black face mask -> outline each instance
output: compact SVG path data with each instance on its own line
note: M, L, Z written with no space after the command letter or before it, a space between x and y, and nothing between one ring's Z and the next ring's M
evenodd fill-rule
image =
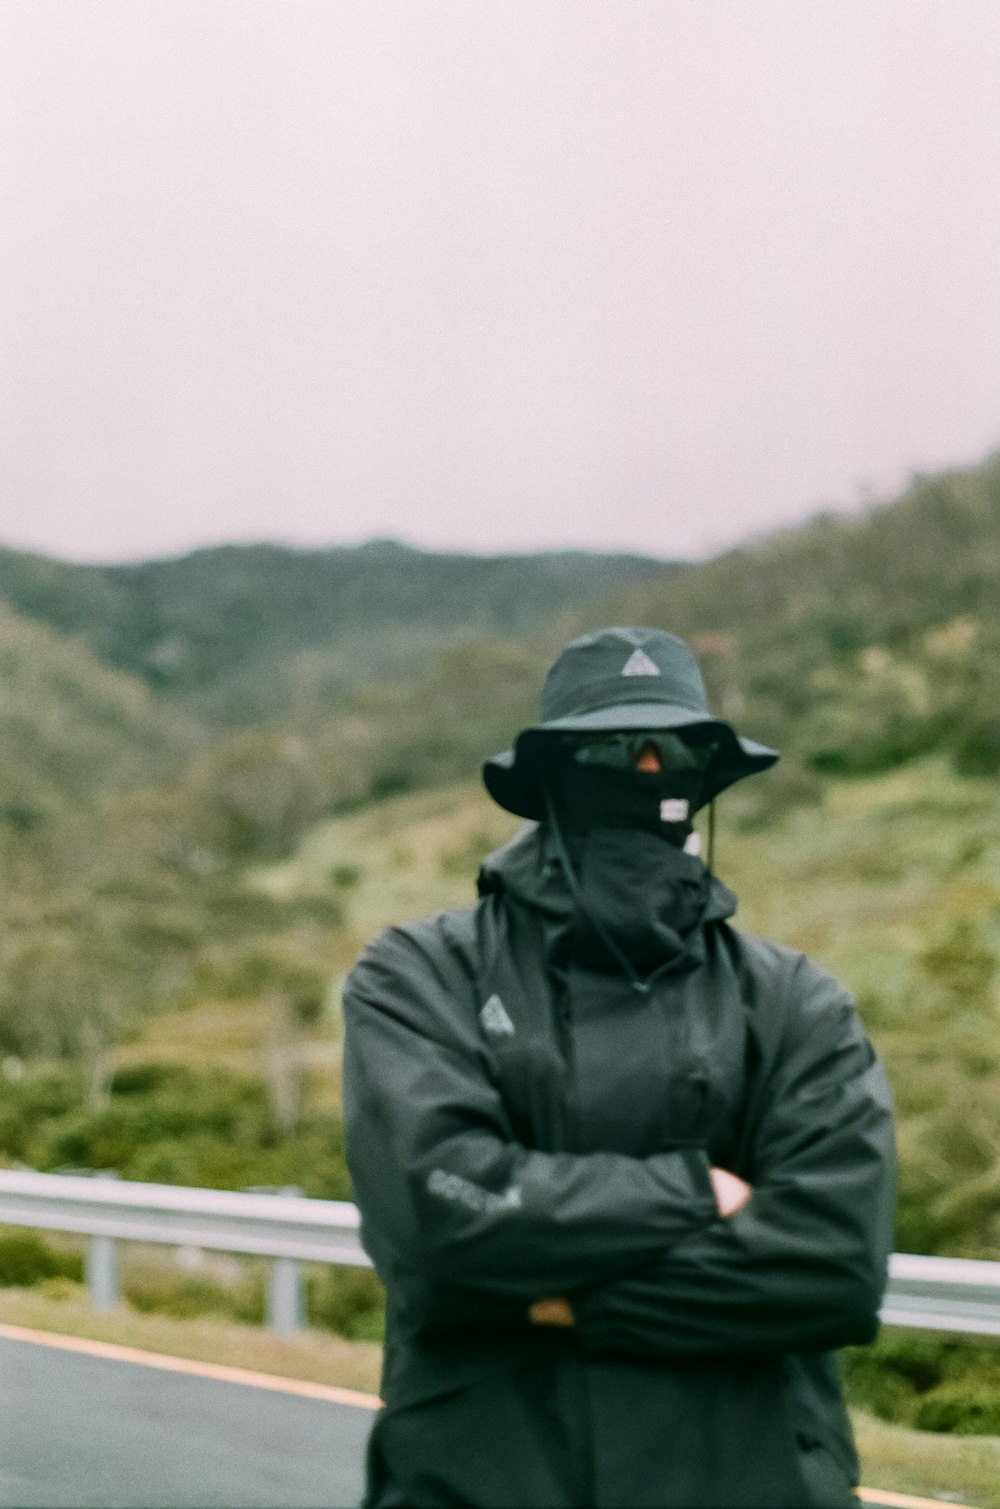
M649 772L616 769L601 765L583 764L564 758L552 771L547 786L559 821L571 833L597 828L636 829L655 834L681 849L692 831L691 816L703 804L704 772L696 769Z
M575 958L598 968L621 968L637 990L649 988L640 976L648 970L683 968L690 960L689 942L706 909L710 893L710 875L698 859L682 851L692 830L691 817L704 802L707 779L706 768L672 768L651 772L574 759L572 745L566 745L548 767L546 786L552 835L578 909L573 933Z

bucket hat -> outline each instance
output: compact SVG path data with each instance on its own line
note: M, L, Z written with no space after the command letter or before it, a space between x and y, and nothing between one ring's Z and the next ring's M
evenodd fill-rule
M519 816L541 820L545 815L544 775L546 746L559 734L643 730L700 730L719 745L707 775L706 800L710 800L738 780L772 766L780 756L777 751L736 734L729 722L713 717L694 650L682 639L661 629L611 627L578 637L565 647L547 673L541 695L541 722L518 735L512 748L487 759L483 767L484 786L499 805Z

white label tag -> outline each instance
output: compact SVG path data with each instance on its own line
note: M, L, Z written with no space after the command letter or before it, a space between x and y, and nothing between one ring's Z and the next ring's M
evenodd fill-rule
M688 820L690 804L687 799L679 798L666 798L660 802L660 821L667 823L683 822Z

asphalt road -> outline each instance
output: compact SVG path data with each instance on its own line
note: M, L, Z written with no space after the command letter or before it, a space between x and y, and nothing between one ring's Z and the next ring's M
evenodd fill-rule
M258 1509L344 1509L357 1503L361 1491L363 1448L373 1415L365 1409L76 1353L0 1338L0 1509Z

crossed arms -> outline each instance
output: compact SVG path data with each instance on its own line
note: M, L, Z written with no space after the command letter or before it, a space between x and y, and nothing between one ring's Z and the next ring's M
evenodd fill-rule
M367 1243L382 1273L406 1272L422 1283L444 1314L526 1314L541 1300L563 1296L585 1350L668 1356L826 1348L871 1339L891 1244L892 1182L891 1107L884 1077L844 991L805 960L789 965L781 1046L766 1069L752 1144L752 1199L723 1220L718 1179L701 1150L683 1149L638 1159L611 1153L544 1153L514 1140L501 1096L486 1072L473 1014L466 1024L440 1003L469 986L445 950L434 954L409 932L396 929L371 950L348 984L345 1077L348 1154ZM535 1322L556 1318L536 1309Z

